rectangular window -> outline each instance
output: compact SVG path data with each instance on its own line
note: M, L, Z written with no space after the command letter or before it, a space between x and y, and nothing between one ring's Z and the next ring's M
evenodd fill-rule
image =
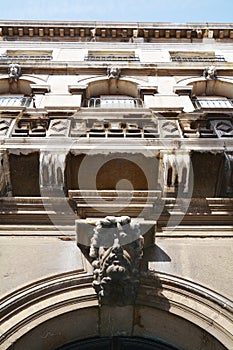
M170 52L170 56L172 61L175 62L205 62L209 63L216 62L226 62L226 59L221 55L215 55L215 52L192 52L181 51L177 52Z
M85 58L86 61L139 61L139 56L134 54L136 53L133 51L89 51Z
M15 59L20 60L29 60L27 59L34 60L51 60L52 58L52 51L50 50L7 50L5 54L0 55L0 60L11 60Z
M198 98L192 100L194 105L197 109L220 108L233 108L233 103L231 99L226 98L210 97L200 98L196 97Z
M113 96L100 96L100 98L90 98L88 101L88 107L91 108L98 108L96 107L103 108L143 108L143 103L141 99L124 96L115 96L111 95Z
M32 100L32 98L31 97L13 96L3 96L5 97L0 97L0 107L30 107Z

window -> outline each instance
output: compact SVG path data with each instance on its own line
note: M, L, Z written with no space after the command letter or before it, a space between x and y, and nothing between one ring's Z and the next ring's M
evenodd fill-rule
M28 107L32 106L32 101L33 101L32 97L22 96L1 96L0 99L0 107Z
M195 97L197 98L193 98L192 101L196 109L201 109L228 108L233 108L233 104L232 100L224 97Z
M226 62L224 56L220 55L215 55L215 52L191 52L182 51L178 52L170 52L170 56L172 61L177 62L205 62L209 63L216 62Z
M133 51L89 51L85 58L86 61L139 61L139 56L134 54L136 53Z
M91 98L87 100L87 106L90 108L141 108L143 107L143 103L141 99L129 97L127 96L113 95L109 95L111 96L101 96L98 98Z
M0 55L0 60L29 60L27 59L34 60L51 60L52 58L52 51L50 50L7 50L5 54Z

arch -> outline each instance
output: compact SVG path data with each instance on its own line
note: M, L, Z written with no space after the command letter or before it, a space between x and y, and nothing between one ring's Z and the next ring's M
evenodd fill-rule
M193 78L183 79L178 82L177 86L188 86L192 85L192 94L196 95L197 96L220 96L229 98L233 98L233 81L232 79L224 78L220 78L222 77L212 80L207 80L203 77L191 77Z
M118 79L110 79L106 76L102 77L94 77L85 79L79 82L87 85L86 96L88 98L93 97L97 97L101 95L125 95L137 98L139 97L139 86L141 85L145 86L145 81L127 77L127 79L123 77Z
M45 81L36 77L28 75L24 75L19 78L17 82L9 83L9 79L8 75L2 75L0 79L0 94L24 94L28 95L31 94L31 84L43 84L46 82Z
M174 348L194 350L200 348L222 350L231 349L233 342L231 328L232 324L230 318L231 306L227 299L204 287L177 277L160 273L155 276L145 277L141 280L140 291L135 305L116 307L106 305L99 308L94 290L91 286L92 276L86 273L73 272L51 277L34 283L13 293L1 300L0 308L2 319L2 329L3 333L0 338L1 349L10 350L13 344L15 350L22 350L31 348L32 344L34 350L56 349L70 343L85 339L120 336L129 337L133 342L134 337L150 339L155 341L160 340Z
M106 337L86 339L79 340L65 345L54 350L107 350L111 349L112 350L116 349L118 350L122 349L127 350L179 350L178 348L166 343L159 339L155 340L141 337L128 337L117 336L113 337Z

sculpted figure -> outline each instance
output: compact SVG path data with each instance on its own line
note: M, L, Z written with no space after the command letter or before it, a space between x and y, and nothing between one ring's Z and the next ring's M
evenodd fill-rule
M107 70L108 78L111 79L111 78L115 79L119 79L120 77L120 72L121 74L120 68L119 68L115 66L111 66L113 67L109 67Z
M217 79L217 72L215 66L211 65L212 66L208 66L207 69L206 67L203 73L203 77L204 76L206 80L212 80Z
M142 254L143 239L140 235L139 224L131 222L131 218L127 216L117 217L109 216L97 222L91 241L90 253L88 254L94 259L92 263L94 269L93 273L94 277L93 287L98 295L100 303L112 304L116 304L120 305L125 304L132 303L135 297L138 283L138 278L140 266L140 261Z
M8 74L10 83L15 81L16 83L21 75L21 68L19 64L10 64L8 67Z

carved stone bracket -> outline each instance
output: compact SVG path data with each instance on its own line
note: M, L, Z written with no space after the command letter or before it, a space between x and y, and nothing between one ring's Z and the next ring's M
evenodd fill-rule
M125 216L119 217L107 216L96 223L91 240L91 245L89 254L92 259L94 259L92 263L94 270L93 272L94 276L93 286L98 296L100 304L123 305L134 303L139 282L140 262L142 257L143 239L140 233L139 224L135 221L131 221L131 217Z

